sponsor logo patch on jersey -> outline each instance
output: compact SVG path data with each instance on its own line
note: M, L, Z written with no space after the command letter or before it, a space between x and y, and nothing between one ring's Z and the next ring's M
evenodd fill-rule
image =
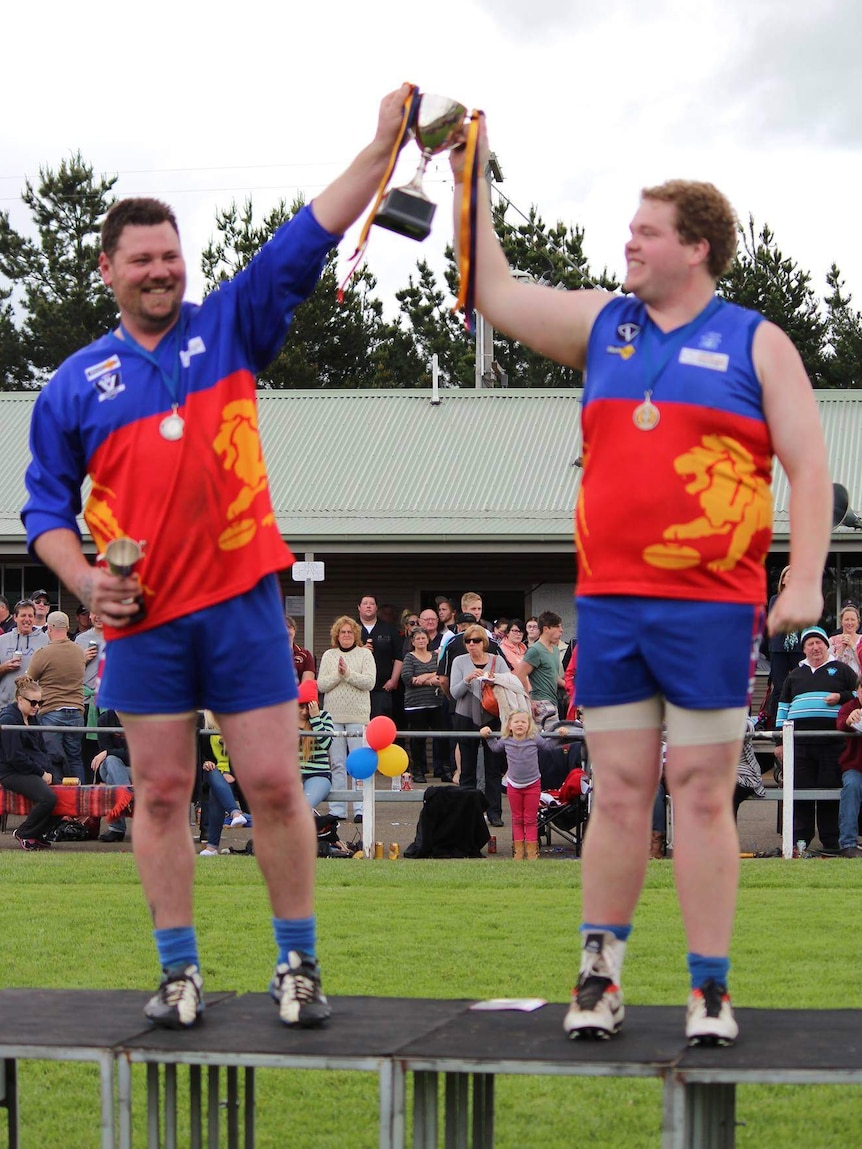
M617 336L627 344L633 342L640 333L641 329L639 325L631 322L621 323L617 328Z
M715 350L720 346L722 339L722 335L720 332L710 331L704 333L699 337L698 342L699 347L710 350Z
M86 379L90 382L96 380L99 376L118 371L121 366L119 356L115 354L107 359L90 367L85 370Z
M636 350L632 344L627 344L621 347L614 345L608 345L606 349L606 353L618 355L624 360L627 360L635 354Z
M179 353L183 368L188 368L192 356L204 353L206 349L203 339L199 336L195 336L190 339L186 349L181 349Z
M125 390L125 386L123 382L119 371L114 371L102 375L94 381L94 386L98 393L98 400L100 403L104 401L113 399L119 394Z
M683 347L680 351L678 359L679 363L721 372L727 372L729 365L729 354L688 347Z

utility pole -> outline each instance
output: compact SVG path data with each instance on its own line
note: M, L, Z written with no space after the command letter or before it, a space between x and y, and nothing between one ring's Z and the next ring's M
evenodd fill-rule
M494 329L477 311L475 315L475 390L493 387L495 380L495 374L493 370L494 354L493 346L494 338ZM496 156L492 151L489 156L484 175L489 187L489 196L492 182L503 183L503 174Z

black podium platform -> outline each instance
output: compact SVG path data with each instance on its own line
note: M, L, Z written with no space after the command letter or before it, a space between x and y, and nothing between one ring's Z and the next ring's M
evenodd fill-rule
M19 1123L27 1120L19 1108L17 1065L26 1059L96 1062L100 1069L102 1149L132 1149L132 1065L146 1065L147 1146L177 1147L178 1065L189 1066L190 1149L220 1146L220 1073L227 1073L227 1149L253 1149L255 1143L254 1074L259 1067L284 1070L345 1069L377 1074L380 1149L437 1149L441 1128L446 1149L492 1149L494 1142L494 1080L500 1074L658 1078L663 1081L662 1149L733 1149L737 1083L862 1083L862 1015L855 1011L809 1011L739 1010L741 1040L731 1049L687 1049L683 1036L683 1009L671 1007L628 1007L624 1030L608 1042L568 1042L561 1029L566 1006L551 1003L531 1013L471 1011L471 1002L430 999L333 997L333 1020L326 1029L303 1031L282 1027L269 996L208 993L205 1019L190 1031L151 1030L142 1017L146 991L0 990L0 1046L11 1149L17 1149ZM409 1074L414 1079L412 1121L408 1140L405 1083ZM441 1107L439 1085L441 1073L445 1082Z

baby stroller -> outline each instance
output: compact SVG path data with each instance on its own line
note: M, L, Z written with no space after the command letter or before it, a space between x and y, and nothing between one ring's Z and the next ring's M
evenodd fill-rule
M551 845L553 832L574 847L576 856L581 857L584 832L589 816L591 781L588 773L581 765L571 770L560 788L556 790L545 790L541 793L538 817L538 839L540 844Z

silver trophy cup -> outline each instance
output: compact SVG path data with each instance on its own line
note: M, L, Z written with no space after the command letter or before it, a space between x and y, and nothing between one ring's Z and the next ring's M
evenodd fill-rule
M458 143L467 112L465 106L449 98L435 95L423 94L418 97L418 107L410 133L416 140L421 152L420 162L412 181L403 187L390 189L374 218L375 224L413 239L424 240L430 232L436 206L425 194L421 183L430 158L448 150Z

